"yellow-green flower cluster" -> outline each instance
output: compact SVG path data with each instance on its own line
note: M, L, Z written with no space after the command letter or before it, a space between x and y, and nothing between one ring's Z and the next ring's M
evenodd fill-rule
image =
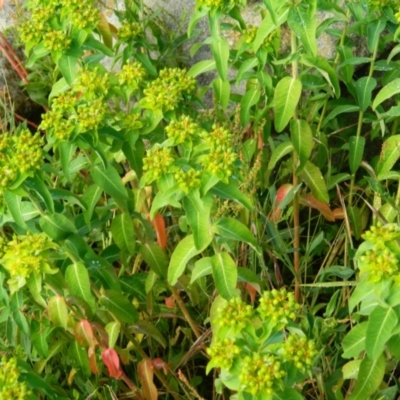
M82 92L83 96L87 98L96 97L102 98L108 93L109 87L109 77L107 73L100 71L98 67L93 68L86 67L80 71L77 81L74 85L73 90L78 93Z
M200 171L198 171L192 168L191 168L187 171L180 170L175 173L175 178L177 181L179 186L182 190L184 193L188 194L190 190L191 190L195 189L199 187L201 182L200 179Z
M400 284L399 264L400 250L400 246L398 242L400 238L400 227L395 224L388 224L384 225L373 226L362 236L367 242L360 246L361 251L364 244L366 250L362 252L359 258L358 267L360 271L360 275L364 277L371 282L378 282L384 279L388 279L393 278L396 282Z
M257 27L252 25L250 25L242 32L244 39L245 43L249 43L253 42L256 36L257 32Z
M213 361L213 365L217 366L221 368L229 371L231 368L234 361L240 354L240 348L236 345L233 339L225 338L224 339L217 341L210 346L207 350L207 354L211 357Z
M200 130L199 125L192 120L189 116L182 116L180 119L172 121L165 129L168 137L173 140L174 144L180 144L184 142L192 139Z
M140 35L143 31L142 27L139 23L135 22L131 22L125 21L122 25L118 30L118 35L119 39L121 39L125 41L134 39Z
M220 9L231 8L236 5L240 5L244 2L240 0L196 0L197 6L200 7L204 6L212 8L216 8Z
M47 262L46 258L41 254L47 247L48 241L47 237L41 234L34 234L30 235L16 237L12 240L8 242L5 252L1 261L2 265L7 269L11 277L21 277L26 278L32 275L36 275L40 273L43 267Z
M158 78L151 82L144 91L145 97L142 101L142 105L150 109L161 109L166 111L174 109L183 98L184 94L190 94L196 89L196 82L194 78L187 75L186 69L172 68L166 68L161 70Z
M205 133L202 135L206 142L210 148L209 154L202 159L202 164L209 172L223 180L227 180L233 173L234 167L234 163L238 157L232 146L232 141L233 135L226 129L220 126L213 125L211 133Z
M118 74L118 79L120 84L124 86L124 84L133 89L136 89L146 76L146 71L140 62L129 62L123 66L121 70Z
M288 362L293 363L296 368L302 372L304 372L312 367L315 358L318 353L316 349L315 342L312 340L307 339L307 337L298 335L289 335L283 345L282 350L282 359Z
M52 52L58 52L63 51L69 48L71 41L69 34L71 25L80 29L94 29L100 21L100 10L96 8L94 0L84 0L80 1L70 0L57 1L53 0L47 1L28 1L27 5L30 15L25 22L18 27L20 38L28 49L42 41L46 49ZM57 21L57 25L64 28L54 29L54 21Z
M0 362L0 400L26 400L31 398L32 394L27 388L25 383L19 381L20 371L17 365L17 361L14 357L7 359L3 357Z
M45 48L49 50L50 51L62 51L68 48L71 42L71 38L68 37L63 31L59 30L49 30L44 36L44 40L43 40Z
M45 130L48 136L53 136L60 140L68 140L74 130L78 133L83 133L97 130L101 125L105 119L107 108L107 102L105 98L109 89L109 78L107 73L103 73L97 68L91 69L86 67L82 69L77 80L72 89L61 94L57 97L53 99L50 110L42 116L41 129Z
M39 133L33 135L29 130L25 129L18 133L13 135L6 133L0 136L0 193L4 191L22 174L32 175L37 170L41 168L43 156L43 141Z
M97 98L91 102L89 102L82 104L77 107L77 122L81 132L97 130L100 125L105 117L107 107L105 102L101 99Z
M285 373L281 367L281 362L279 358L272 354L264 355L255 352L244 358L243 363L239 377L240 383L240 391L244 391L254 395L263 394L272 395L274 390L278 386L285 374Z
M234 297L228 301L225 305L218 310L218 316L215 320L215 324L226 327L231 327L234 332L238 332L242 331L251 320L254 315L254 310L252 306L244 303L240 297Z
M275 289L271 291L265 291L261 297L257 312L262 320L269 319L281 330L290 320L294 320L296 317L296 312L299 310L300 306L296 301L292 292L287 292L286 289L277 290Z
M171 172L171 167L174 161L170 148L160 148L162 149L148 150L146 156L143 161L143 170L147 171L148 177L150 182L157 180L164 174Z

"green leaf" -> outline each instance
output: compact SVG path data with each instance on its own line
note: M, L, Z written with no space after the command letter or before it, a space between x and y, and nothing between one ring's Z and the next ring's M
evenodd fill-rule
M400 78L396 78L381 89L376 96L372 104L372 108L374 111L377 107L379 105L386 100L387 100L395 96L396 94L400 93Z
M268 163L267 169L270 171L275 168L276 165L279 160L288 154L290 154L294 149L294 148L293 144L289 141L285 142L284 142L279 145L274 149L272 154Z
M91 173L94 181L104 192L113 197L117 204L124 209L127 209L127 201L128 197L126 189L123 184L121 178L115 168L110 165L106 169L101 165L97 165L92 168Z
M341 97L340 96L340 88L338 76L336 71L332 67L326 59L320 56L315 57L303 56L300 58L300 62L307 66L311 67L316 68L332 88L337 98Z
M27 229L23 215L22 208L21 197L14 194L13 192L6 190L3 194L4 200L10 213L14 220L14 222L22 228Z
M241 100L240 115L241 126L247 126L250 120L250 111L251 107L255 105L259 100L261 93L260 89L258 87L249 90L244 94Z
M115 318L124 323L133 324L137 322L139 318L138 312L129 300L124 296L120 292L111 290L106 290L102 295L99 300L100 304L106 308L106 310L113 314Z
M375 78L371 77L363 77L358 79L355 85L356 89L357 101L361 111L366 111L369 106L371 105L372 93L376 86L377 86L377 82Z
M324 120L322 126L328 126L329 122L337 116L343 113L352 113L357 112L361 109L358 105L352 104L343 104L345 105L337 106L324 118Z
M366 352L370 360L375 360L382 354L386 344L392 335L393 329L397 326L398 320L396 313L391 307L387 307L377 306L372 312L369 318L366 333Z
M373 284L366 282L361 282L363 283L358 283L349 300L349 312L352 312L356 305L357 305L362 301L369 298L373 297L375 293L375 288Z
M349 140L349 163L350 169L352 174L355 174L359 167L362 161L366 139L362 136L352 136Z
M236 78L236 82L237 82L241 81L243 76L247 71L256 67L259 65L259 61L257 57L253 57L245 60L240 64Z
M155 325L148 321L144 320L139 320L141 321L137 321L134 325L130 326L130 330L131 330L135 333L140 334L147 335L154 339L164 348L166 348L167 344L166 340L162 333L160 331Z
M216 63L216 67L220 78L224 81L228 81L228 68L229 54L230 54L228 41L224 37L219 35L215 35L212 39L211 46L211 50L213 54Z
M89 377L91 374L90 365L88 355L88 350L84 347L79 345L77 341L73 341L70 345L68 355L69 355L69 359L73 367L83 372L84 376Z
M196 9L191 15L190 21L189 21L187 34L188 38L191 38L193 31L199 20L208 14L208 9L206 8L199 8L201 9Z
M201 199L198 189L197 191L192 191L181 201L185 210L188 224L192 230L195 246L200 251L204 250L208 246L212 239L211 231L210 214L211 208L213 204L213 198L210 194Z
M197 261L196 262L191 274L191 277L190 284L194 283L196 280L204 276L206 276L212 274L212 266L211 257L204 257Z
M101 42L93 37L92 35L89 35L85 42L84 41L83 47L84 49L93 50L96 52L99 52L107 56L112 57L114 56L114 52L106 46Z
M48 312L49 318L53 325L63 327L66 331L68 320L68 309L65 300L66 299L62 296L57 295L50 298L48 304Z
M377 18L368 24L367 33L367 43L368 49L370 53L374 53L376 46L377 46L382 33L386 26L386 20L382 18Z
M69 182L71 181L70 168L70 163L76 150L76 146L74 144L64 141L63 141L58 147L60 155L60 159L63 171L65 177Z
M113 349L119 337L121 325L120 323L116 321L112 321L105 326L105 329L108 335L108 346Z
M212 230L219 235L225 238L244 242L256 248L257 244L255 237L244 224L237 220L232 218L222 217L213 223Z
M193 77L197 77L197 76L215 69L216 68L216 64L215 60L204 60L195 64L191 67L187 73L187 75Z
M54 203L50 192L46 184L36 175L32 178L30 177L25 180L24 185L26 189L35 193L43 202L50 213L54 213L55 209L54 208Z
M302 169L306 163L310 158L314 143L313 140L313 136L311 128L305 120L297 119L295 120L291 120L290 122L291 140L294 148L299 158L299 165L296 173L300 173Z
M182 239L178 244L172 254L168 270L168 284L174 285L177 283L178 279L183 273L186 266L189 260L202 251L196 248L193 235L189 235Z
M359 208L355 206L351 206L347 207L347 213L349 217L351 228L352 226L353 233L356 239L359 240L361 236L362 228L362 223L361 212L360 208Z
M49 100L54 97L56 97L60 95L62 93L66 91L70 88L69 84L67 82L64 77L63 77L55 83L52 87L51 93L49 95Z
M286 127L290 120L294 116L297 105L300 99L302 88L301 81L296 78L288 77L283 77L278 83L275 90L274 97L275 118L274 122L275 128L277 132L282 132L285 127Z
M62 55L58 62L58 66L61 72L67 83L68 83L71 87L74 82L78 74L79 64L79 58L66 55Z
M135 237L133 223L131 216L127 213L123 213L116 216L113 221L111 225L111 230L112 236L114 240L118 247L122 250L126 250L132 256L135 252Z
M250 198L246 195L239 189L238 182L231 178L227 184L220 182L218 183L210 189L210 193L214 195L218 196L224 199L232 200L238 202L250 211L252 211L254 206Z
M342 342L342 347L344 351L342 357L347 359L350 358L357 358L361 352L365 350L365 339L367 327L367 320L355 326L344 338Z
M83 298L90 307L94 313L96 308L95 299L91 292L89 275L87 269L83 263L78 262L68 266L65 273L65 278L69 288L71 294L78 297Z
M216 99L218 103L224 111L227 107L229 103L230 93L230 85L229 81L224 81L219 77L217 77L213 82L213 87Z
M253 52L257 52L260 47L264 42L268 35L270 35L276 28L285 23L288 17L289 12L289 8L286 8L279 12L280 8L285 5L285 1L281 1L278 9L275 9L275 14L277 15L277 19L275 23L269 14L265 16L258 27L256 37L253 43Z
M83 213L86 224L90 227L90 222L95 208L101 196L102 192L102 189L97 185L95 184L91 186L82 194L82 199L85 203L87 205L87 209Z
M235 263L228 253L224 252L215 254L211 259L213 275L216 287L219 293L224 299L228 300L238 295L236 288L237 282L237 267Z
M48 307L47 306L47 305L41 294L42 290L42 275L40 274L31 274L26 280L26 282L33 299L44 308Z
M361 364L357 380L354 389L352 393L348 398L350 400L365 400L369 398L378 388L382 382L384 376L385 370L385 358L383 354L375 360L371 360L367 358L364 359Z
M320 169L313 164L311 162L307 161L301 174L300 175L307 185L311 190L312 194L320 201L325 203L329 203L329 196L326 184L321 173Z
M39 355L43 358L47 358L48 354L48 345L47 336L50 329L33 319L31 322L31 339L33 344Z
M65 216L61 214L56 213L54 214L46 214L41 216L39 223L43 231L52 239L57 240L65 239L68 235L77 231L75 225Z
M303 396L297 391L294 389L290 388L286 388L282 391L280 391L274 392L271 400L304 400Z
M153 243L144 243L140 249L140 253L146 263L151 269L154 272L159 276L163 278L167 277L168 265L168 259L164 251L157 245Z
M381 175L389 172L398 160L400 156L400 135L394 135L390 137L383 143L378 164L376 168L378 175Z
M299 37L301 42L305 49L310 55L315 56L317 55L317 43L316 38L317 20L314 16L310 17L303 9L302 7L298 6L296 7L291 7L289 13L288 20L288 24L291 30Z

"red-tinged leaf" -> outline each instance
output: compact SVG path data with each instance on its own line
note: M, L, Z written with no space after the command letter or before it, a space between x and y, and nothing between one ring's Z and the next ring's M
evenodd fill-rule
M270 213L269 218L273 223L278 223L282 217L283 212L282 208L281 210L278 206L275 206L272 212Z
M175 302L175 300L173 296L169 296L171 297L165 298L165 304L167 308L172 309L176 307Z
M154 372L154 368L152 360L142 360L138 365L138 373L139 379L141 383L144 396L146 400L158 400L158 392L156 387L153 381Z
M108 369L110 377L113 378L118 379L122 376L122 371L120 367L120 362L119 357L115 350L111 348L108 348L102 352L102 358L104 363Z
M341 219L341 220L345 218L345 214L342 207L339 207L332 210L333 215L336 220Z
M299 202L303 205L316 209L322 214L327 221L334 222L335 220L335 216L334 216L332 211L327 203L322 202L318 200L310 193L308 193L300 198Z
M277 189L275 201L277 205L278 204L282 202L293 187L293 185L291 184L284 184L278 190Z
M74 335L76 340L81 346L94 347L96 343L95 340L91 324L86 320L82 320L74 325Z
M257 291L255 287L250 283L246 283L245 286L246 289L249 293L250 299L252 304L254 304L256 297Z
M91 372L94 374L99 374L99 371L97 366L95 350L93 347L89 347L88 352L89 363Z
M168 364L167 364L160 358L156 358L152 360L153 366L158 370L164 369L163 370L165 371L166 368L168 368Z
M106 348L108 347L108 341L109 339L108 334L105 328L100 324L96 322L91 322L91 326L95 335L95 339L101 347Z
M151 222L156 232L158 245L163 249L166 247L167 243L167 237L166 233L165 222L163 217L160 213L156 213L155 217L154 218Z

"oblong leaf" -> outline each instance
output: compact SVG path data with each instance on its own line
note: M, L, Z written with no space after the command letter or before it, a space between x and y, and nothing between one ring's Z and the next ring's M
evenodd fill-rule
M237 267L235 263L228 253L222 252L214 255L211 260L212 264L213 275L216 287L221 297L227 300L237 296L237 292L236 288L238 275Z
M212 273L212 266L211 257L204 257L206 258L202 258L196 262L191 274L191 278L190 282L191 284L201 277L209 275Z
M365 341L367 326L367 320L355 326L344 338L342 342L342 347L344 351L342 355L343 358L357 358L361 352L365 350Z
M390 137L383 143L379 161L377 166L377 170L378 176L389 172L398 160L400 157L400 135L394 135Z
M112 290L106 290L100 298L99 302L103 306L111 313L113 314L116 319L122 322L133 324L138 321L139 317L138 312L131 302L120 292Z
M302 85L300 80L296 78L288 77L283 77L278 83L275 90L274 97L275 118L274 122L275 128L277 132L281 132L286 127L290 120L294 115L298 103L301 95Z
M113 239L117 245L121 250L126 250L132 256L135 252L135 237L132 218L128 213L123 213L116 216L113 221L111 225L111 231Z
M352 174L355 174L359 167L361 163L363 157L365 144L366 140L363 136L351 136L349 142L349 162L350 170Z
M289 142L286 142L282 143L275 148L270 158L267 168L269 170L271 170L275 168L277 162L282 158L288 154L290 154L294 149L294 147L292 143L288 141Z
M93 312L96 310L95 301L94 297L91 292L90 287L90 281L88 271L83 263L78 262L68 266L65 273L65 278L69 288L71 294L81 298L87 302Z
M216 67L220 78L224 81L228 81L228 71L229 49L229 45L227 39L219 35L215 35L212 39L211 46L211 50L213 54L216 63Z
M65 300L63 296L56 295L56 296L51 297L48 303L48 312L49 318L53 325L62 327L67 330L68 314L68 309Z
M140 251L141 256L142 255L143 259L150 268L155 273L159 276L163 278L167 277L168 265L168 259L166 255L162 249L158 245L154 243L146 243L141 246Z
M300 175L307 185L311 190L313 195L319 200L325 203L329 203L329 196L326 184L321 173L320 169L313 164L311 162L307 161L301 174Z
M358 79L355 85L357 97L357 101L361 111L365 111L371 104L372 92L375 88L377 86L377 82L375 78L371 77L363 77Z
M291 120L290 123L291 140L294 148L299 158L299 164L297 172L298 174L302 169L302 168L309 159L314 145L313 138L312 130L308 123L305 120L297 119L295 120Z
M232 218L223 217L214 222L212 229L214 232L223 237L228 239L232 239L237 241L241 241L249 244L254 247L258 244L254 236L250 231L244 224L237 220Z
M371 360L375 360L382 354L386 344L392 335L393 329L397 326L398 320L396 313L391 307L385 307L379 306L374 309L370 315L366 331L366 351L368 356Z
M189 260L202 251L196 248L193 235L187 235L184 239L180 241L172 254L168 270L168 284L175 285L178 279L183 273L186 266Z
M384 376L385 370L385 358L383 354L375 360L370 360L369 358L365 358L362 362L360 366L358 377L355 385L354 390L348 398L350 400L364 400L369 398L378 388L382 382Z
M379 91L372 104L373 111L374 110L375 110L377 106L381 104L381 103L399 93L400 93L400 78L397 78L392 81L386 85Z

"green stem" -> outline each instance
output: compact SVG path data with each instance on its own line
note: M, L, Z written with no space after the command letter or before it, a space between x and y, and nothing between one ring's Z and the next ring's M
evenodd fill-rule
M299 194L297 191L293 199L293 249L294 247L293 259L295 278L295 298L297 302L301 302L300 284L301 286L300 261L300 215L299 198ZM298 175L296 170L298 165L298 154L294 149L293 154L293 170L292 183L295 188L299 183ZM291 52L294 56L297 50L296 36L293 31L291 34ZM297 61L292 61L292 75L293 79L296 79L298 75L298 65ZM295 112L294 119L297 119L297 112Z
M191 328L197 339L201 337L201 333L198 329L197 324L194 322L183 301L179 294L178 290L172 286L170 286L170 289L174 298L183 314L186 320Z

